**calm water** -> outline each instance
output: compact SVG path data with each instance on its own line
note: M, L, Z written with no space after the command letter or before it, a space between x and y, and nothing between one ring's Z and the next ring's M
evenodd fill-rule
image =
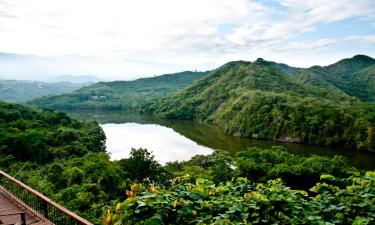
M75 110L66 112L75 118L99 121L106 135L107 139L106 143L107 149L111 154L112 159L119 159L128 157L131 148L146 148L152 151L156 159L163 163L170 161L181 160L188 160L193 156L199 154L209 154L216 149L219 149L227 151L234 155L238 150L253 146L268 147L276 145L285 146L289 152L300 155L309 155L314 154L319 155L332 156L338 154L345 156L348 160L348 164L364 169L375 170L375 153L363 152L341 148L316 146L263 140L245 139L226 135L218 126L186 121L167 120L158 118L125 112L113 111Z
M125 123L117 124L111 123L101 125L107 137L106 144L107 149L111 154L111 159L120 159L128 156L131 148L146 148L154 153L156 159L162 163L165 163L169 161L178 161L190 159L193 155L202 154L207 155L212 153L212 149L200 145L176 132L172 129L167 127L154 124L141 124L131 122L133 123Z

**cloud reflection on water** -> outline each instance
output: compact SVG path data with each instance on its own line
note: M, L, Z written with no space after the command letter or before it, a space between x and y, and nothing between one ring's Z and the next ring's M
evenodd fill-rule
M114 124L110 123L101 125L107 137L106 143L107 151L111 153L111 159L116 160L129 157L129 155L131 148L146 148L154 153L156 160L163 164L170 161L175 161L188 160L193 156L198 154L205 155L211 154L213 150L209 148L199 145L191 140L179 134L170 128L154 124L144 124L132 123Z

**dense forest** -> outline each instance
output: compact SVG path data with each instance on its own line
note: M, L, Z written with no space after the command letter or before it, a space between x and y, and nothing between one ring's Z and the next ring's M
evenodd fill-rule
M64 94L65 93L70 93L86 85L89 85L89 83L81 83L59 82L49 83L45 82L35 81L30 81L8 80L0 80L0 101L11 102L17 102L17 103L29 101L36 98L44 96Z
M40 163L45 163L56 158L63 160L68 157L77 156L82 156L89 152L103 152L105 148L105 136L103 132L96 122L85 122L74 120L69 117L64 113L60 112L55 112L49 109L37 110L28 108L20 105L0 102L0 154L2 159L7 158L13 158L18 161L26 161Z
M375 60L366 56L359 55L350 59L346 59L325 67L312 67L308 69L287 69L286 64L282 67L275 63L259 59L254 62L237 61L228 63L213 71L203 78L184 90L153 102L145 103L139 110L144 113L155 114L174 119L195 120L218 124L228 133L236 136L279 140L312 144L345 146L355 149L375 150L375 106L373 101L374 97L375 67Z
M350 168L343 157L337 156L332 158L317 156L302 157L288 153L284 147L261 148L255 147L241 150L233 157L219 150L208 156L196 156L186 162L171 162L161 166L147 149L132 149L129 157L118 161L111 161L109 155L105 151L105 136L96 122L79 121L69 118L66 114L49 110L38 110L14 104L0 103L0 169L7 172L96 224L163 224L180 223L185 224L189 221L194 224L267 224L272 223L295 224L317 223L344 224L371 224L375 218L373 201L375 190L375 174Z
M72 93L68 94L38 98L29 102L32 105L56 109L91 109L95 108L108 109L119 109L123 110L136 108L142 103L152 101L173 92L184 88L192 84L196 80L205 76L209 72L194 72L187 71L178 73L162 75L149 78L143 78L132 81L123 81L101 82L88 86L82 88Z

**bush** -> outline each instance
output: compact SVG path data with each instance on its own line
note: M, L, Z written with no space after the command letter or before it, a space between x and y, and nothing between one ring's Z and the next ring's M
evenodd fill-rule
M345 179L338 179L331 175L321 175L322 183L318 183L310 190L314 193L310 196L304 191L291 189L284 185L279 179L257 184L249 181L245 178L238 178L232 182L216 185L211 181L203 179L194 180L188 177L177 178L175 183L167 190L154 188L144 189L129 197L123 202L108 210L105 219L107 225L116 224L184 224L188 223L195 224L324 224L372 224L375 220L373 200L375 196L375 172L369 172L361 175L357 174ZM338 182L346 185L339 187L329 183Z

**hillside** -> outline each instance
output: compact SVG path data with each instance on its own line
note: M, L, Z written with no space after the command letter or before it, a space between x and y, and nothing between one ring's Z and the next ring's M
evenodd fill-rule
M32 81L7 80L6 80L0 80L0 101L13 102L25 102L30 100L36 98L44 96L68 93L72 92L88 84L86 83L79 83L81 84L65 82L51 83Z
M36 99L30 102L30 104L43 107L58 108L98 108L123 109L134 108L141 102L150 101L164 96L168 94L181 89L190 85L195 81L205 76L209 72L194 72L187 71L179 73L162 75L149 78L143 78L132 81L123 81L101 82L82 88L70 94L47 97Z
M295 74L297 79L304 82L319 88L327 88L335 92L339 91L355 97L361 100L366 101L375 102L375 59L362 55L357 55L351 58L340 60L341 61L325 67L316 66L305 70L301 70Z
M16 161L29 161L44 164L56 158L63 159L76 156L82 156L89 152L104 152L105 147L104 144L105 137L103 132L96 122L87 122L79 121L69 118L65 113L52 111L48 109L42 110L38 110L30 108L17 104L0 102L0 158L0 167L1 169L3 158L5 162L8 156Z
M333 82L334 78L343 82L351 82L345 77L359 73L364 75L354 77L359 80L363 77L373 81L375 79L371 74L371 67L367 68L373 62L367 57L357 57L350 58L327 67L315 67L299 70L293 73L287 73L260 58L254 62L247 62L241 61L228 63L212 72L206 77L179 93L164 98L156 102L149 103L144 105L141 112L158 114L168 118L179 119L198 120L218 124L228 133L237 136L279 140L324 145L337 145L360 149L374 150L375 144L375 108L373 104L360 101L356 95L351 95L348 89L350 85L345 89L341 89L337 82ZM368 86L371 82L366 82Z

